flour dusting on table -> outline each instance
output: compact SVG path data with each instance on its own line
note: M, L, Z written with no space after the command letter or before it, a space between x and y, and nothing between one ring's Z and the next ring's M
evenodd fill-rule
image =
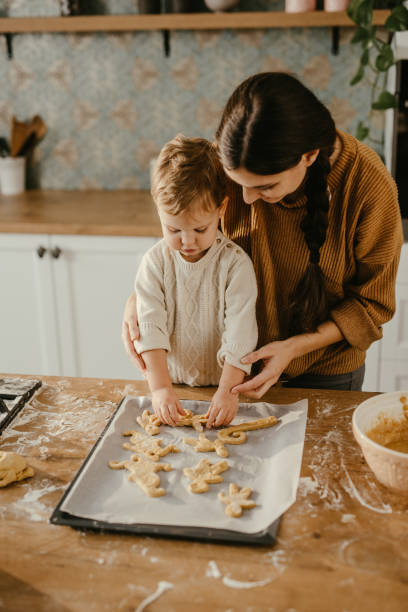
M135 611L136 612L143 612L148 605L153 602L157 599L164 593L168 590L173 588L174 586L173 584L166 581L160 581L156 590L153 594L144 599L139 605Z

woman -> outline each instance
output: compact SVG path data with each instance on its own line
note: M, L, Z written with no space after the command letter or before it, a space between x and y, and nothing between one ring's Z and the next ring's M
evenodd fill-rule
M260 373L233 389L259 399L282 376L288 380L287 386L352 390L362 390L365 354L371 343L382 337L381 325L393 317L395 309L395 281L402 242L402 230L395 183L376 153L350 135L337 131L329 111L310 91L291 75L280 73L263 73L247 78L233 93L226 105L217 132L217 143L221 162L229 179L229 201L223 222L223 231L249 254L254 264L258 285L257 317L259 328L258 350L246 356L245 363L264 362ZM122 336L127 352L134 361L138 361L132 342L138 335L133 296L128 302L125 312Z

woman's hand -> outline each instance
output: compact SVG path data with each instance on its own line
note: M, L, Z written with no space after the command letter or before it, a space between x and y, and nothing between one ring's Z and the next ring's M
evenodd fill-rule
M176 425L180 415L184 415L186 414L179 401L173 388L171 387L163 387L165 388L158 389L152 392L152 406L155 413L162 422L172 426Z
M251 398L258 399L262 397L270 387L274 385L278 380L280 376L287 366L295 356L290 342L286 341L275 341L264 346L257 350L245 356L241 361L250 364L262 359L264 364L262 370L258 375L239 385L235 386L232 390L233 393L242 393Z
M134 345L134 341L139 339L139 330L136 307L136 297L134 291L126 301L122 324L122 332L121 337L127 354L133 364L143 373L146 369L146 367L142 357L136 351Z
M207 428L229 424L233 419L237 412L239 404L239 399L238 394L233 394L227 389L218 388L212 399L211 403L206 415L208 419L207 424Z

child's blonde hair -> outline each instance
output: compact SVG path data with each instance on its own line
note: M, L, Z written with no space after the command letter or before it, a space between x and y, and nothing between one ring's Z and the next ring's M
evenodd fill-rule
M226 184L224 171L214 146L207 140L200 138L188 138L180 133L162 148L152 173L152 187L151 192L156 205L163 208L171 214L177 215L187 210L194 203L199 203L203 210L209 210L221 206L226 194Z

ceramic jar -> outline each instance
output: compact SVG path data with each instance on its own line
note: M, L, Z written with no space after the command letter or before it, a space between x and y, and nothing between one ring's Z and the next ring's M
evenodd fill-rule
M324 0L324 10L328 12L342 11L346 10L349 4L349 0Z
M205 3L207 7L211 10L215 12L219 12L226 11L234 7L239 4L239 0L205 0Z
M290 13L305 12L312 11L316 9L316 0L285 0L285 11Z

